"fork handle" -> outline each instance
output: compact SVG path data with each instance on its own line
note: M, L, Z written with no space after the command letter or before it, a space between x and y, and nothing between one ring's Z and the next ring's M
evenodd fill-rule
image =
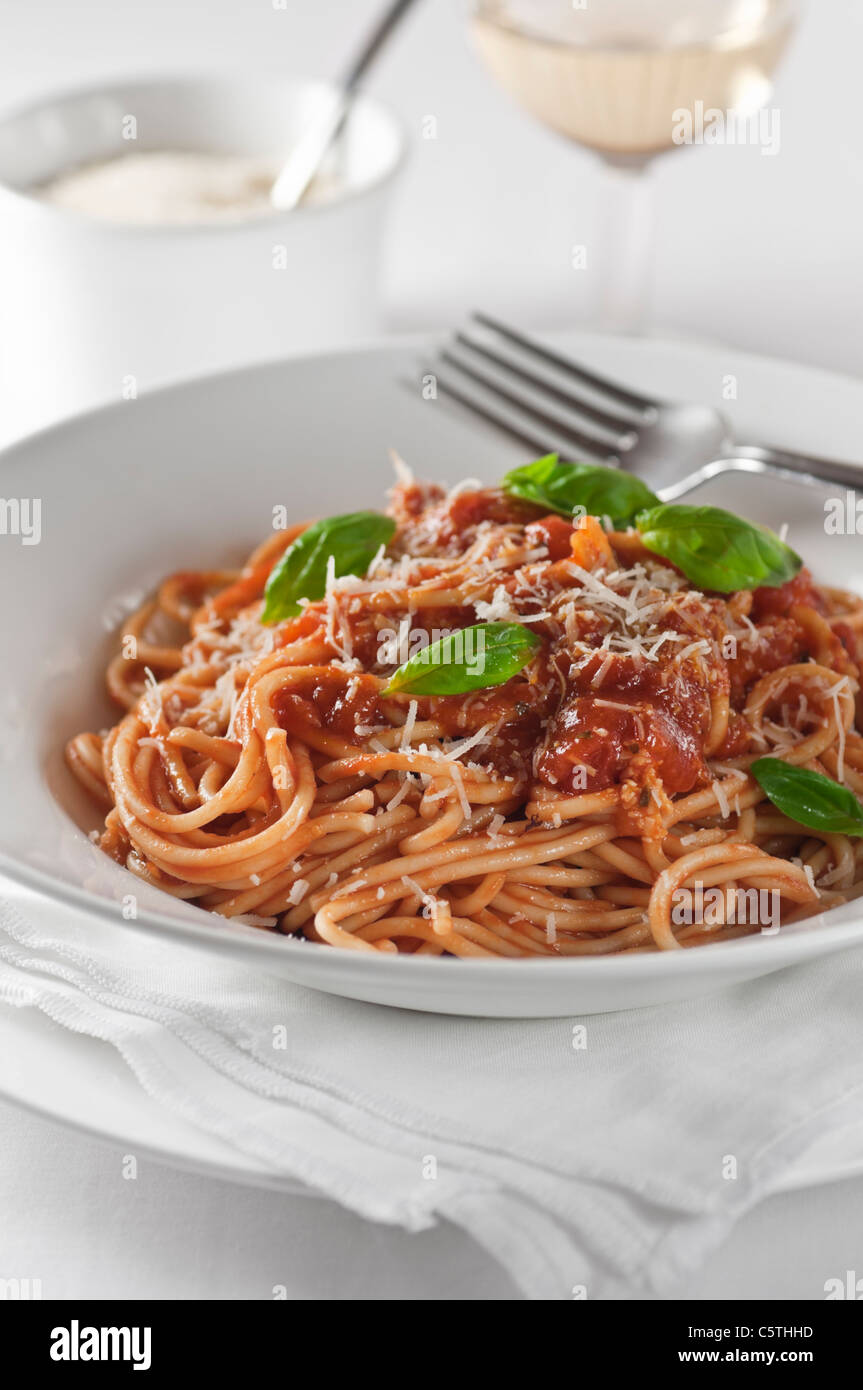
M863 464L849 463L796 453L767 446L740 444L735 443L729 451L733 456L751 459L765 464L769 467L863 491Z

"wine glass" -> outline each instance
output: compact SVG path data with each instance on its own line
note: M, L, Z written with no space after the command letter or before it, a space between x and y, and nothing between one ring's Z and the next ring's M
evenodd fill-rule
M652 258L651 166L657 156L687 143L713 143L747 134L740 123L748 117L753 139L767 139L763 107L770 94L772 75L796 23L799 0L477 0L473 21L474 41L491 72L524 107L553 129L600 155L606 170L606 194L600 241L605 262L599 318L604 327L631 332L644 331Z

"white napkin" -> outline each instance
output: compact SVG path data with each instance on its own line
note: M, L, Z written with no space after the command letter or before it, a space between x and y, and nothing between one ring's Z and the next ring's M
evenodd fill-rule
M144 1089L161 1103L287 1178L299 1180L368 1218L418 1230L446 1217L462 1226L502 1263L529 1299L668 1295L713 1249L747 1208L805 1173L814 1182L840 1159L844 1174L863 1170L863 1010L863 952L848 952L689 1004L605 1016L539 1021L472 1020L392 1010L326 996L71 910L6 886L0 913L0 1002L37 1008L66 1028L105 1040L120 1052Z

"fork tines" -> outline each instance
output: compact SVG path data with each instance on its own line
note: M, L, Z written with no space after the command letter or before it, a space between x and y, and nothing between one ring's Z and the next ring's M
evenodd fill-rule
M439 362L432 370L439 390L538 453L557 452L568 458L575 451L603 461L619 461L619 454L633 445L635 427L653 415L653 402L592 372L484 314L476 313L471 317L477 328L455 334L453 343L440 351Z

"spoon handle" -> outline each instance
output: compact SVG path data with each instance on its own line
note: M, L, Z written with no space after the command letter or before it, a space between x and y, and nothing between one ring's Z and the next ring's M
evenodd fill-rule
M342 86L345 93L352 92L364 74L374 61L395 27L409 8L414 4L416 0L395 0L381 16L342 81Z
M355 89L396 26L415 0L394 0L381 16L346 74L338 84L332 104L303 134L276 179L270 194L272 205L280 211L288 211L299 205L332 145L341 131L348 116Z

